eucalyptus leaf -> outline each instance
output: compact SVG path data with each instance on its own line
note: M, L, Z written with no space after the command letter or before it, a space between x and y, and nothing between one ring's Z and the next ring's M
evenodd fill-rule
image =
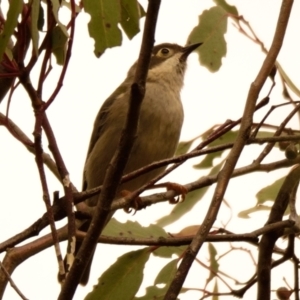
M239 212L238 216L241 218L246 218L244 219L250 218L249 214L261 211L268 211L272 208L269 206L263 204L267 201L275 201L275 200L280 189L285 179L285 177L283 177L276 180L271 184L261 189L256 195L257 201L256 205L240 212ZM287 210L286 214L289 211Z
M65 36L68 36L67 28L60 22L59 17L59 9L61 8L61 4L62 5L60 0L50 0L52 4L52 9L53 15L57 23L57 24L63 32Z
M167 246L161 246L163 247L159 247L153 251L153 255L156 256L163 258L172 258L175 253L178 257L182 255L182 254L186 249L187 246L179 246L181 247L175 246L171 246L165 247Z
M146 293L144 296L140 297L135 297L134 300L163 300L165 296L166 292L166 287L160 288L156 286L151 286L146 288ZM178 299L180 298L175 298Z
M148 249L149 248L145 248L140 250L128 252L118 258L116 262L107 270L102 274L98 281L98 283L93 289L85 298L85 300L97 300L101 299L112 300L120 299L125 300L131 300L135 295L138 291L142 282L143 278L143 272L145 265L148 260L151 253Z
M187 194L184 201L180 203L177 204L171 212L171 213L166 216L162 217L161 219L157 220L157 225L163 227L173 223L176 221L185 214L189 212L196 204L196 203L202 199L208 190L209 186L208 187L204 187L193 191ZM221 168L223 164L223 161L222 161L214 167L212 168L207 176L217 174Z
M273 201L275 200L280 189L285 179L285 177L283 177L275 181L271 184L261 189L256 195L257 201L257 205L262 204L267 201Z
M207 285L214 277L215 279L216 274L218 274L219 267L219 263L218 263L216 258L217 254L217 250L216 249L212 243L208 243L208 248L210 259L209 258L210 264L210 273L208 278L207 279Z
M52 52L56 58L57 62L57 64L62 65L64 64L66 56L67 44L68 36L66 36L64 31L61 28L61 26L57 26L53 29L52 34L52 42L51 44L52 48Z
M179 156L187 153L191 147L193 143L198 137L195 138L188 141L183 141L178 144L176 151L175 156Z
M140 8L140 5L137 0L122 0L120 1L121 5L121 21L120 23L124 31L129 39L132 39L140 30L139 21L142 16L142 12Z
M187 44L202 42L203 44L202 46L195 50L199 54L199 58L200 64L204 66L213 73L220 69L222 62L222 58L226 56L227 48L225 38L225 34L227 30L227 12L220 6L216 6L204 11L199 17L199 21L197 26L193 29L188 38Z
M238 217L246 219L249 219L251 213L255 213L261 211L270 211L271 206L261 205L257 205L259 206L255 206L245 210L243 210L238 213Z
M237 9L236 6L229 5L225 0L214 0L215 3L219 6L223 8L226 12L236 16L240 15L239 14ZM234 21L234 18L233 19Z
M290 78L286 73L282 67L277 61L276 64L276 65L281 75L284 80L284 81L288 86L297 96L298 97L300 97L300 91L299 89Z
M118 27L118 23L120 22L121 18L121 9L120 2L115 0L83 0L84 10L90 15L91 19L88 25L89 32L90 36L94 39L95 43L94 53L98 58L102 55L107 48L109 48L121 45L122 40L122 36L121 31Z
M201 162L193 166L196 169L205 169L213 167L213 162L215 158L218 158L222 156L222 154L225 150L217 152L207 154Z
M38 24L40 17L40 11L42 11L42 8L39 0L32 0L31 3L31 34L33 50L34 50L36 56L38 56L38 51L39 35L39 31Z
M157 284L164 284L168 285L171 281L171 280L174 276L177 270L178 259L174 259L165 265L161 270L157 276L154 283Z
M218 282L219 281L215 280L215 286L214 284L213 294L214 294L212 298L212 300L219 300L218 292L219 294Z
M128 221L126 223L122 223L118 221L114 218L113 217L105 228L103 232L103 235L112 236L129 237L142 238L164 237L168 237L167 233L164 229L159 226L152 224L147 227L143 227L143 226L136 222Z
M0 61L1 61L6 48L14 31L16 27L18 22L18 18L22 10L23 5L23 1L21 0L15 0L10 2L7 14L7 17L4 26L3 30L0 35Z

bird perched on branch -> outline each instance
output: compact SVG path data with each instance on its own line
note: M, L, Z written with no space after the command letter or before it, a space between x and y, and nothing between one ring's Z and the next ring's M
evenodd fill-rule
M182 47L176 44L163 43L154 47L152 53L145 87L146 91L141 107L136 138L124 172L126 174L160 160L170 158L174 155L179 140L183 119L183 111L180 94L183 84L187 58L191 52L201 45L200 43ZM132 84L137 64L135 63L130 69L125 80L111 95L103 104L95 120L83 173L83 191L102 185L106 170L118 146L121 134L126 120ZM165 166L151 171L121 185L116 193L119 197L122 190L134 191L164 171ZM79 282L85 285L88 281L90 265L89 263ZM97 204L98 195L86 200L87 206L93 206ZM113 211L107 218L106 224L112 216Z

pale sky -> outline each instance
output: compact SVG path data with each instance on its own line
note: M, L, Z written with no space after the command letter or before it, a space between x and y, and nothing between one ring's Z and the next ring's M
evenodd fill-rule
M123 80L129 68L137 58L141 40L141 33L130 42L125 36L123 46L107 50L101 58L97 59L93 53L93 41L88 36L86 24L89 18L84 12L77 17L75 40L70 64L62 90L47 112L72 181L80 191L82 171L94 119L102 103ZM257 74L265 56L258 46L240 34L229 19L226 37L227 43L227 55L219 72L213 74L199 65L196 53L190 56L182 97L185 114L185 121L182 131L181 141L195 137L215 124L220 124L228 119L237 120L242 114L249 87ZM12 138L5 128L0 129L0 138L3 144L0 148L1 164L1 182L2 206L5 200L5 208L0 211L1 242L11 237L30 225L44 213L45 209L34 158L19 142ZM184 45L190 32L197 23L199 14L213 5L211 0L162 0L156 34L156 43L169 42ZM13 278L18 286L29 299L56 299L60 287L56 280L57 266L54 249L51 248L31 258L20 266L13 274ZM253 174L244 179L234 179L230 185L226 194L226 199L233 207L233 218L227 229L240 233L254 230L266 222L266 213L253 214L249 220L239 219L236 213L255 205L256 201L255 195L259 189L287 172L286 170L273 174ZM281 2L277 0L230 1L250 23L256 33L268 49L272 40ZM278 59L294 83L299 86L300 54L300 44L298 40L300 24L300 1L295 1L284 44ZM10 108L10 118L32 138L34 120L29 100L22 88L18 88L14 95ZM128 215L121 211L116 214L119 220L137 220L146 226L169 212L173 208L166 203L139 212L134 216ZM207 209L213 191L212 188L204 200L196 206L193 211L165 230L171 232L176 232L188 225L199 224ZM137 247L115 247L100 245L97 257L101 270L105 270L122 251L128 251ZM206 173L193 170L191 166L200 159L194 159L172 174L168 180L184 184L197 179ZM89 284L84 288L78 288L75 300L82 299L96 282L100 271L94 268ZM46 83L45 101L55 86L60 69L55 67ZM200 269L196 265L185 286L202 288L204 283L198 278ZM277 84L271 98L271 105L282 102L280 81L277 77ZM256 156L252 149L246 150L238 165L249 164ZM229 219L229 209L223 206L215 226L220 226ZM48 172L49 188L51 193L56 190L63 191L56 179ZM200 293L193 292L181 295L180 299L200 299ZM4 299L19 299L13 290L8 286ZM271 121L278 122L286 112L281 110L270 117ZM281 286L285 272L278 268L274 271ZM252 288L245 296L245 299L254 299L256 290ZM223 272L233 266L229 258L222 266ZM146 280L150 286L156 276L157 271L152 277L148 273ZM276 151L272 159L284 158L284 154ZM0 107L1 112L5 114L7 101L3 101ZM260 96L265 96L270 86L268 81ZM240 279L241 270L237 268L232 274ZM208 259L205 255L207 248L204 244L202 259ZM47 143L44 139L43 147L47 153ZM249 279L252 269L242 280ZM242 260L249 260L249 256L243 255ZM267 109L256 115L260 118ZM140 3L146 8L147 0ZM298 128L296 121L291 126ZM49 231L44 229L41 235ZM65 252L65 243L61 247ZM159 265L159 258L154 261Z

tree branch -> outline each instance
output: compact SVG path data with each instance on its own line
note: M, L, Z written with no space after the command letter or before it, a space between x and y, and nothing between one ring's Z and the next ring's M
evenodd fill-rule
M252 119L255 109L255 104L258 98L259 93L271 71L275 63L278 54L281 48L290 14L293 2L292 0L283 0L277 26L271 47L259 72L255 80L251 85L248 95L245 107L240 130L238 137L227 159L223 168L219 173L217 185L210 206L203 223L196 236L188 248L185 254L173 280L164 298L166 300L171 300L176 299L179 293L192 264L206 237L216 218L224 196L227 187L235 166L250 134L252 123Z
M119 146L107 170L103 185L103 189L98 199L96 210L87 233L87 236L78 252L58 298L60 300L65 300L72 299L77 287L84 269L87 264L103 228L105 226L107 215L109 214L111 204L116 195L116 191L120 183L122 175L126 165L136 134L140 109L145 92L145 86L152 49L154 42L154 38L157 18L160 5L160 0L149 1L141 49L137 65L137 69L132 86L126 123L120 141Z
M257 271L258 275L258 286L257 299L260 300L266 299L270 299L270 289L271 275L272 251L274 247L276 241L283 233L282 229L278 229L278 230L272 233L267 233L263 235L259 246L258 267ZM300 176L300 165L298 165L288 174L276 198L266 225L281 221L287 207L289 201L293 193L299 182Z

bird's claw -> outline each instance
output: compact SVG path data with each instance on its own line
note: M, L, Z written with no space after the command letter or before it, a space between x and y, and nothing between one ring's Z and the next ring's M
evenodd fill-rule
M167 190L173 190L182 195L175 198L171 198L169 201L170 204L176 204L185 200L185 197L188 191L187 190L184 186L177 183L169 182L165 184L167 185L166 186Z
M134 214L139 210L143 209L146 206L144 206L142 201L140 197L137 197L130 201L126 207L124 207L124 211L127 213L132 213L133 209L134 211L133 215ZM122 197L125 197L131 194L131 192L127 190L122 190L121 193Z

